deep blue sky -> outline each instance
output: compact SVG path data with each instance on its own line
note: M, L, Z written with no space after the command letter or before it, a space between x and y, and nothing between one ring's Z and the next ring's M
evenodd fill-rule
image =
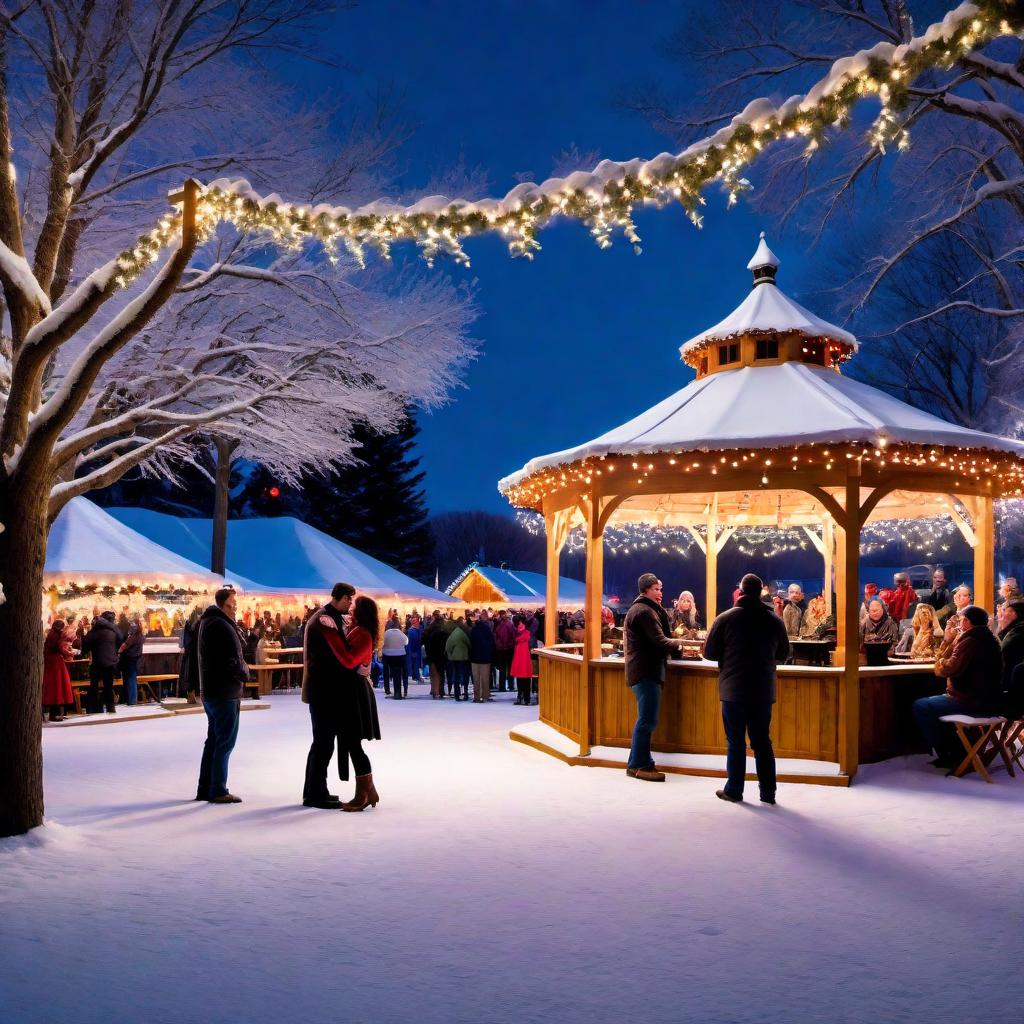
M476 239L468 245L482 316L474 327L483 349L448 408L422 418L421 453L431 513L462 508L509 512L495 482L533 457L590 439L680 388L693 376L678 358L678 345L741 302L751 283L745 265L754 249L762 223L744 202L727 212L723 196L709 190L704 230L695 230L679 208L642 213L638 220L644 252L637 257L623 238L610 250L599 251L582 224L563 223L541 232L542 249L533 262L511 259L499 238ZM401 113L420 127L403 154L410 182L422 182L459 158L488 172L492 195L503 195L525 171L537 182L548 176L556 156L571 145L617 159L654 155L670 146L645 120L616 106L623 89L666 72L677 86L680 79L659 48L694 5L689 2L490 2L377 0L338 15L338 48L369 89L377 82L393 82L402 97ZM779 283L798 299L805 270L796 238L769 236L783 263Z

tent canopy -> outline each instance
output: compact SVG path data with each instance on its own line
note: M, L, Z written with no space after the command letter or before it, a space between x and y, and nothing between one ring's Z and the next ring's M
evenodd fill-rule
M369 596L442 605L459 605L460 601L422 583L293 517L228 520L226 578L236 583L248 593L328 593L337 581L347 581ZM111 514L146 535L175 550L209 561L212 538L212 521L208 519L184 519L139 508L111 509Z
M222 579L197 563L139 533L84 497L72 498L55 520L49 534L44 572L47 584L66 582L121 585L138 584L167 584L173 587L208 589L222 585Z

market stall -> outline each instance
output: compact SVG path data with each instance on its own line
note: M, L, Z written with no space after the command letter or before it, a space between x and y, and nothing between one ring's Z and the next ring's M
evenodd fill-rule
M600 658L600 605L603 570L602 534L610 522L641 522L690 530L707 561L706 607L710 618L724 606L718 595L717 558L738 525L802 528L823 556L826 580L834 579L838 638L832 666L780 670L780 698L772 728L778 743L789 721L797 734L818 739L779 749L823 764L822 773L800 773L815 781L849 784L861 762L896 754L910 739L896 714L898 687L935 685L930 666L860 668L858 655L860 531L873 519L908 520L948 513L973 549L976 602L991 608L995 597L993 499L1021 496L1024 483L1024 443L953 425L842 374L841 366L857 352L856 338L795 303L775 285L778 261L762 238L749 267L754 279L752 292L727 318L681 346L681 357L696 373L695 380L648 411L586 444L535 459L498 485L514 506L543 512L548 534L548 579L557 578L559 553L571 528L582 524L587 533L586 630L583 654L540 652L540 728L552 730L549 744L535 728L515 737L565 756L557 737L569 738L586 764L594 746L629 747L621 716L632 713L620 665ZM659 749L698 756L725 752L712 664L693 662L669 673ZM556 593L549 587L546 643L552 647ZM724 774L717 768L682 762L676 770Z

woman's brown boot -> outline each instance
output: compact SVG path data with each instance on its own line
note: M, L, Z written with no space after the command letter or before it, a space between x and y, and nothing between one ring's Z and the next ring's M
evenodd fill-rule
M380 798L373 784L372 773L362 776L356 776L356 790L353 800L342 804L342 810L351 812L362 811L368 806L376 806Z

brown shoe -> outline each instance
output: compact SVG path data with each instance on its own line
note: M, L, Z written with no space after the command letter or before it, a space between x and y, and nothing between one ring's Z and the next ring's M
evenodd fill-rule
M208 802L216 804L229 804L240 803L242 802L241 798L230 793L226 793L215 797L210 798Z
M342 810L350 812L361 812L368 806L375 807L379 801L379 796L373 783L372 773L362 776L356 776L356 790L353 800L342 804Z
M666 774L653 768L651 769L639 769L633 770L631 777L644 781L658 782L662 782L666 781ZM627 772L631 771L627 769Z

